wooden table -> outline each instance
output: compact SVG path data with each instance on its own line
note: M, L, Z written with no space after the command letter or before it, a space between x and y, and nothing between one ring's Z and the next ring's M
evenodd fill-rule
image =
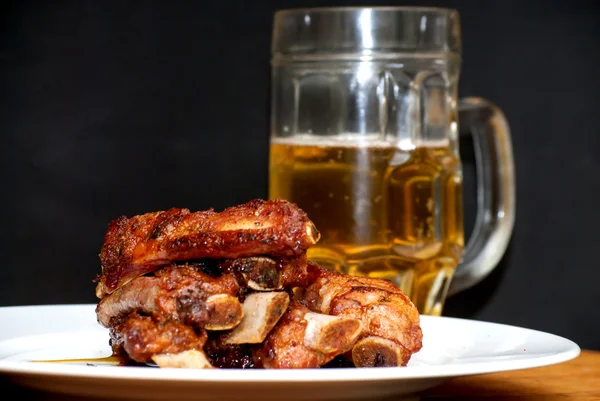
M545 367L500 373L471 376L455 379L420 394L420 400L449 401L462 400L471 401L475 400L492 401L543 401L600 400L600 352L594 351L583 351L579 357L570 361ZM66 401L83 400L79 397L68 397L61 395L54 395L35 392L25 388L17 387L5 381L0 381L0 389L4 394L13 393L11 399Z
M466 377L455 379L421 394L421 400L450 401L458 400L511 401L521 400L534 401L600 400L600 352L584 350L579 357L567 362L550 366L523 370Z

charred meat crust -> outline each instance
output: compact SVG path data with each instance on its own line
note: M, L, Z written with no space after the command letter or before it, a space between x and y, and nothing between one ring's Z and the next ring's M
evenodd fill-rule
M138 312L148 315L156 315L163 320L167 319L181 322L185 324L202 327L211 320L211 308L210 297L216 295L238 296L240 288L235 278L230 274L223 274L217 277L206 274L197 266L184 264L168 266L155 272L155 276L147 276L137 277L116 291L100 300L96 308L96 313L99 323L106 327L110 325L112 319L119 318L133 312Z
M173 321L157 321L148 316L144 316L134 312L110 328L111 345L116 354L124 355L123 350L129 358L139 363L147 363L152 361L152 356L156 354L177 353L193 349L202 350L207 340L207 332L202 330L196 330L192 327Z

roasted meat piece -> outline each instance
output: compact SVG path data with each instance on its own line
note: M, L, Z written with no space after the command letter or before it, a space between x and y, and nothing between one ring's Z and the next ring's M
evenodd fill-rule
M295 301L260 346L253 348L254 361L257 366L270 369L287 368L318 368L328 363L336 357L350 350L359 336L362 332L362 322L356 319L335 317L327 315L313 313L309 309Z
M381 279L345 275L325 269L309 261L309 267L318 277L310 286L297 292L297 299L309 309L316 312L335 316L358 319L363 322L363 333L352 349L351 356L354 363L357 367L370 366L403 366L407 364L411 356L422 348L422 331L420 325L420 316L417 309L408 297L390 281Z
M173 320L202 329L209 327L214 328L227 329L235 327L241 320L243 316L241 305L237 297L240 288L232 274L224 274L214 277L203 272L197 265L172 265L155 272L155 276L149 277L145 276L136 278L113 293L104 297L97 305L96 312L99 323L108 328L113 318L120 318L134 312L138 312L148 315L154 315L157 320Z
M193 327L172 321L158 321L148 316L143 316L134 312L110 327L111 347L116 355L125 355L129 358L139 363L148 363L153 361L153 356L163 354L175 354L190 350L198 350L202 351L207 339L207 333L203 330L195 330Z
M97 279L96 295L100 298L111 293L134 278L148 273L173 262L207 258L235 258L267 255L277 257L297 257L303 255L308 247L315 244L321 236L316 228L303 211L293 204L282 200L254 200L242 205L231 207L219 212L212 210L191 213L188 209L173 209L145 214L128 218L123 215L110 223L100 254L102 273Z
M260 347L254 349L255 364L264 368L314 368L324 366L340 355L348 358L355 367L405 366L412 355L422 347L422 335L418 311L409 299L391 281L365 277L353 277L325 269L310 261L307 270L317 278L307 288L297 288L292 305Z

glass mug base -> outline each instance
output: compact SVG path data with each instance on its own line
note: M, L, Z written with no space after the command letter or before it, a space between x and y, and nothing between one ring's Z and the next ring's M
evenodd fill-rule
M447 256L437 255L421 260L412 259L390 254L373 255L357 259L349 258L334 249L320 246L314 246L307 251L308 258L325 268L347 274L385 279L391 281L402 290L404 294L410 297L420 313L428 315L438 316L442 315L444 303L451 280L458 263L455 259Z

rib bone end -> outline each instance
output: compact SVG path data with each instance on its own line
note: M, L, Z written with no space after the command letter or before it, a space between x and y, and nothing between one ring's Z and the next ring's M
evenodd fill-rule
M206 301L210 316L209 320L204 327L207 330L229 330L239 325L244 316L242 305L236 297L226 294L219 294L208 297Z
M209 369L214 368L211 364L206 356L202 351L196 350L188 350L175 354L157 354L152 357L152 360L161 368L180 368L203 369Z
M334 316L323 314L308 312L304 317L307 323L304 339L304 346L323 353L344 353L351 350L363 328L362 322L357 319Z
M352 358L353 362L356 367L394 367L403 366L407 363L410 356L402 346L392 341L379 337L371 336L360 340L356 343L352 349Z
M277 267L277 263L272 259L264 257L252 257L244 259L241 271L244 278L247 282L248 287L257 291L272 291L282 289L281 275Z

